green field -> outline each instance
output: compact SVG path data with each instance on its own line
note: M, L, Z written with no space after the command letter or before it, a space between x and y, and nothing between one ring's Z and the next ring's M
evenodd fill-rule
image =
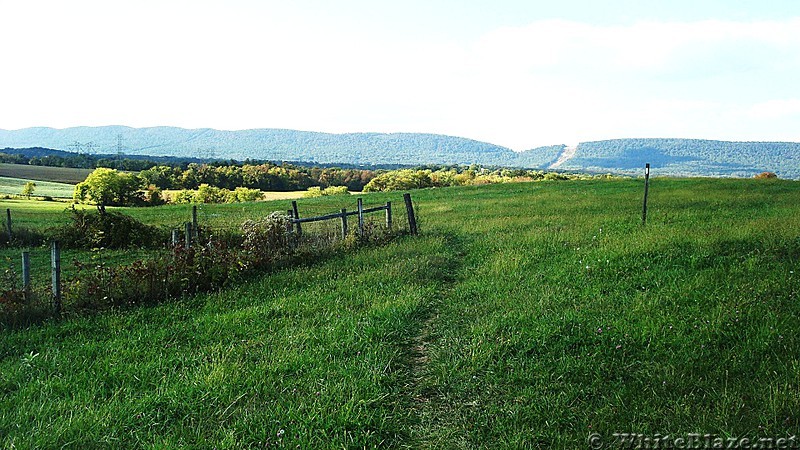
M651 179L648 225L641 226L642 180L524 183L413 191L422 234L264 276L228 290L158 306L108 312L0 334L0 448L366 448L588 448L587 437L596 432L614 449L613 432L679 436L694 433L751 438L789 438L800 430L800 184L785 180ZM288 201L202 206L201 221L232 228L245 219L287 208ZM171 226L188 218L186 205L125 210L145 221ZM300 199L303 216L352 206L350 198ZM54 209L29 216L31 227L66 220ZM399 200L398 193L363 195L366 205Z
M16 178L30 180L43 181L68 184L76 184L83 181L93 169L88 169L57 167L13 164L0 163L0 177Z
M36 185L33 195L35 197L42 197L47 196L55 198L65 198L72 199L75 186L70 184L42 181L36 181L28 179L24 179L5 177L0 177L0 194L16 195L20 195L25 184L30 181L34 181Z

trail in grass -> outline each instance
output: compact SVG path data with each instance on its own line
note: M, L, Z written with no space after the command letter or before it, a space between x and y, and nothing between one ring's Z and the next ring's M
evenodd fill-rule
M419 328L405 343L406 361L408 376L407 394L409 403L417 420L411 431L408 445L412 448L423 448L431 446L431 437L440 434L436 432L443 422L441 412L449 409L443 405L443 400L440 394L440 383L430 370L431 353L436 344L438 337L437 327L442 303L446 302L454 287L464 275L464 261L466 253L462 236L451 231L440 234L448 250L448 259L442 262L444 267L436 295L426 304L420 306L418 317Z

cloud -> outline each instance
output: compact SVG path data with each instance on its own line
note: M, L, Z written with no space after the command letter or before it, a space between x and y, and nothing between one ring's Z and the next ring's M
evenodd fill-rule
M520 27L503 27L469 39L444 36L428 39L375 31L381 27L342 26L323 17L291 17L270 7L256 13L243 7L226 7L211 3L149 2L120 12L105 2L86 2L78 11L72 2L54 2L52 14L43 15L27 2L19 2L0 31L2 41L16 43L5 49L0 87L5 112L0 111L0 128L45 125L59 126L114 123L224 128L281 127L337 132L360 131L419 131L468 136L521 150L540 145L618 137L680 136L725 139L773 135L800 140L800 131L777 119L798 114L796 76L800 68L800 18L771 21L640 22L628 25L604 26L565 20L543 20Z
M800 99L796 98L792 98L788 99L780 99L761 102L754 105L748 111L750 117L757 119L770 119L785 118L788 116L796 116L800 115Z

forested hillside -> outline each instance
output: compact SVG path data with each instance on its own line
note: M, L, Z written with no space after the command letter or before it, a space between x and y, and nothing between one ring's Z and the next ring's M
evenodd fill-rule
M567 170L585 170L607 172L640 172L645 163L649 163L657 173L675 175L729 176L750 177L761 172L768 171L775 172L780 178L800 178L800 143L770 142L733 142L706 140L674 139L620 139L581 143L578 147L575 155L559 168Z
M0 148L43 147L89 153L133 156L140 155L156 160L170 156L192 163L201 160L246 160L302 162L313 166L332 165L354 168L390 166L452 165L456 164L535 169L548 169L564 154L564 161L557 170L631 174L640 172L645 163L650 163L657 174L684 176L724 176L749 177L765 171L774 172L781 178L800 178L800 143L778 142L734 142L687 139L620 139L580 143L572 157L565 153L565 145L544 146L521 152L492 144L459 137L414 133L361 133L339 134L273 129L259 129L236 131L223 131L208 129L191 130L171 127L137 128L109 126L105 127L79 127L60 130L49 128L31 128L12 131L0 130ZM134 171L142 163L131 163Z
M279 161L302 161L323 163L378 164L450 164L521 165L520 155L507 148L464 138L430 134L408 133L381 134L371 133L336 134L276 129L260 129L236 131L224 131L209 129L191 130L171 127L133 128L118 126L101 127L79 127L60 130L49 128L30 128L16 131L0 130L0 147L45 147L66 150L80 144L99 153L116 153L167 156L232 159L242 160L249 159ZM530 158L545 160L551 156L532 150Z

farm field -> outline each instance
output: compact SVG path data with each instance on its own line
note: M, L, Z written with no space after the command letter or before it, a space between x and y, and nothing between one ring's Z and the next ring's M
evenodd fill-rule
M70 184L44 181L6 177L0 176L0 194L16 195L20 195L24 185L30 181L34 181L36 185L33 197L40 197L47 196L55 198L63 198L71 199L74 191L75 185Z
M14 164L0 163L0 177L5 177L39 181L46 181L73 185L84 181L92 169L69 168ZM71 198L71 192L69 196Z
M260 277L234 288L158 306L115 311L0 333L0 447L49 448L129 447L304 448L381 447L418 448L588 448L587 439L594 432L614 449L613 433L789 438L800 432L800 183L788 181L652 178L647 226L641 226L642 180L522 183L413 191L422 234ZM244 219L287 209L288 201L200 206L200 223L222 228L238 226ZM173 227L188 219L188 206L122 209L147 223ZM352 197L300 199L303 216L353 207ZM30 212L32 228L67 219L63 212L42 207L42 219ZM365 204L401 203L399 193L363 194Z

